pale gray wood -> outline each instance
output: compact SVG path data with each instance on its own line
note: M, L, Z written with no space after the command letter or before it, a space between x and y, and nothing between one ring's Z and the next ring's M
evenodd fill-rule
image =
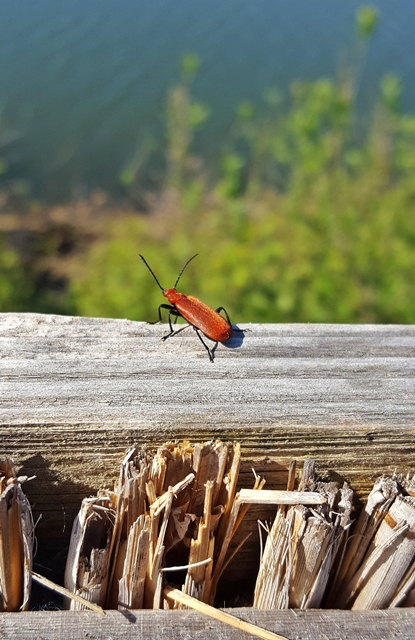
M415 326L369 325L241 325L250 330L243 336L236 334L227 346L219 345L213 365L191 327L165 342L159 339L166 333L166 326L120 320L29 314L0 314L0 454L9 453L28 476L37 473L39 478L27 489L43 521L51 519L57 528L68 527L83 494L95 492L103 483L111 487L117 475L120 460L128 444L159 443L171 439L205 440L210 437L241 440L245 453L245 472L251 476L251 466L268 477L268 488L280 488L278 470L285 469L292 457L314 456L318 469L332 471L349 480L363 495L369 491L374 476L383 471L392 472L397 465L412 470L415 423Z
M253 636L249 635L192 611L144 611L124 612L108 611L105 617L89 612L37 612L13 614L0 614L0 637L21 640L106 640L113 638L120 640L131 640L136 638L142 640L213 640L255 640ZM293 640L398 640L413 640L415 627L415 609L358 612L313 610L303 611L260 611L244 608L227 610L232 614Z
M331 468L343 472L342 458L353 452L354 466L348 470L352 475L359 467L388 470L398 462L408 463L404 448L413 443L415 408L415 327L370 325L249 325L242 342L238 333L227 346L219 345L214 365L210 363L202 346L190 328L165 342L160 340L167 327L123 320L96 319L24 314L0 314L0 404L1 446L15 457L18 464L36 453L43 455L64 473L95 486L97 479L113 477L115 461L130 442L158 442L171 438L200 438L212 435L249 442L251 456L262 458L269 454L287 459L298 451L326 461L329 455ZM72 453L69 460L65 454L65 449Z
M36 515L43 514L36 530L39 544L38 562L53 567L63 560L71 523L82 498L114 483L124 451L131 443L156 445L170 439L205 440L212 437L241 441L244 455L240 484L252 487L252 467L267 478L267 488L283 488L290 459L315 458L318 471L342 482L346 478L361 497L367 494L377 474L398 470L415 472L415 326L270 324L266 325L239 325L250 330L217 348L213 365L191 328L163 343L160 339L166 332L166 326L119 320L53 316L34 314L0 314L0 455L11 455L23 474L38 476L25 486ZM290 620L290 630L301 620L303 637L315 637L316 629L324 629L327 637L376 638L380 623L386 625L381 637L409 637L404 629L415 628L412 613L404 610L371 617L363 630L360 613L338 612L338 626L329 627L327 612L270 614L274 631L284 632L275 621ZM252 571L252 553L257 554L255 538L240 551L232 570L235 576L245 570ZM143 612L131 633L139 634L154 627L139 620L171 614ZM256 530L258 511L253 507L246 518L245 529ZM181 615L208 630L214 623L188 613ZM169 637L186 637L186 627L180 622ZM32 613L40 630L50 614ZM21 632L29 628L23 617L11 615ZM84 624L74 621L70 633L77 637ZM67 623L60 632L70 639ZM208 631L200 631L200 638L208 637Z

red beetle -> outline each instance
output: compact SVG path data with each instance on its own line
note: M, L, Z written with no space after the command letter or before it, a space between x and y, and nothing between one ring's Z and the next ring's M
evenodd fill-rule
M187 266L198 254L196 254L189 259L180 271L175 284L173 288L165 289L161 286L154 273L143 256L139 254L141 258L170 304L161 304L158 309L159 321L162 322L161 313L161 309L168 309L168 319L170 328L170 332L161 339L165 340L183 330L183 327L175 331L172 326L171 317L175 317L174 324L179 316L183 318L195 329L198 336L208 353L211 362L214 362L213 351L204 341L200 332L213 341L218 342L222 342L227 340L232 336L233 332L232 326L227 312L222 306L214 310L193 296L188 296L177 291L176 288L182 274ZM225 314L226 319L219 313L221 310Z

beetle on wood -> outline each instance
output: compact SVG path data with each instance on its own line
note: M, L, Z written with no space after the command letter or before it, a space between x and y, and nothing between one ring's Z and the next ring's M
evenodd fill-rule
M139 254L144 263L152 275L157 284L170 304L161 304L158 309L159 321L162 322L161 309L168 309L168 319L170 332L161 339L165 340L181 331L186 327L175 330L173 328L171 320L172 315L175 319L174 324L180 316L189 323L194 329L203 345L207 351L211 362L214 361L213 351L203 340L201 333L208 338L217 343L226 341L232 336L233 331L230 319L228 314L224 307L219 307L215 310L211 308L193 296L188 296L177 291L176 288L182 274L187 266L198 254L196 254L187 261L180 272L173 288L165 289L160 285L159 281L143 256ZM219 314L221 311L225 314L226 318Z

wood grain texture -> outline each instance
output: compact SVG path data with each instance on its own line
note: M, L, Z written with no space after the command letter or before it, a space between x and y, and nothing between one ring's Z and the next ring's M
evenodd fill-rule
M252 636L192 611L141 611L122 612L109 611L105 617L89 612L28 612L16 614L0 614L0 637L27 640L38 638L44 640L107 640L112 637L121 640L139 639L144 640L202 640L214 638L218 640L257 640ZM242 608L228 610L234 615L293 640L379 640L410 640L414 638L415 610L411 609L360 612L319 610L297 611L288 610L273 612Z
M211 436L240 440L251 458L265 459L271 456L284 462L294 456L312 455L327 468L342 472L346 467L352 476L357 471L393 470L396 463L412 464L415 426L415 326L322 325L250 325L245 337L237 336L217 348L215 364L211 364L191 328L163 343L159 339L165 332L164 326L121 320L79 318L28 314L0 314L0 362L1 382L0 407L1 447L22 463L35 454L42 455L58 472L94 486L105 477L112 477L122 451L129 443L159 442L172 438L204 439Z
M241 441L244 460L240 486L252 487L252 468L267 478L267 488L284 489L289 460L313 457L320 473L340 482L347 480L362 498L369 492L374 479L382 472L415 471L415 326L379 325L241 325L246 335L236 333L228 343L218 345L213 365L191 327L163 343L160 339L166 332L166 326L119 320L9 313L0 315L0 456L10 455L21 473L38 476L24 487L37 514L43 514L37 529L39 543L48 542L48 560L39 552L40 561L56 567L62 557L74 516L82 498L95 493L102 486L113 487L125 449L132 444L157 445L171 439L189 439L194 442L214 438ZM256 541L242 549L232 571L244 571ZM248 513L245 528L256 530L257 507Z

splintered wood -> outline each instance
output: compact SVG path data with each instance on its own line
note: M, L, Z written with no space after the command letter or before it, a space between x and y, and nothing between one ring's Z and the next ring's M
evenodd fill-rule
M97 497L84 500L73 528L65 576L66 588L102 606L121 609L140 608L158 608L167 606L162 594L166 575L169 571L169 581L180 584L183 592L206 603L213 598L216 584L212 580L219 552L229 546L228 523L235 495L240 463L240 444L227 445L217 441L203 444L168 444L159 448L153 457L145 450L130 449L122 464L118 486L114 492L100 493ZM83 606L72 601L67 605L74 610Z
M33 546L33 533L34 527L30 505L21 487L21 483L28 479L24 477L17 477L11 459L0 460L0 611L15 611L28 609L30 595Z
M224 570L246 539L230 554L230 544L250 504L275 505L277 514L271 526L260 524L261 538L267 534L265 545L261 545L261 558L252 605L261 609L320 608L375 609L415 605L415 481L403 476L382 477L377 480L356 523L352 521L353 492L346 482L340 489L334 482L323 482L316 477L314 460L306 460L297 482L295 461L289 467L287 491L263 490L264 481L255 475L254 489L237 488L241 458L240 445L210 441L203 444L166 444L152 454L146 449L131 449L122 462L118 484L114 491L100 491L96 497L84 499L73 527L65 575L65 587L71 592L101 607L120 609L192 607L209 615L215 615L214 603L217 587ZM67 607L74 609L84 608L83 602L68 599ZM270 637L265 630L256 629L258 637ZM228 622L239 627L241 621Z
M83 500L80 511L73 524L71 539L65 571L65 587L70 591L79 595L91 602L99 604L106 599L109 575L110 553L115 519L114 498L107 496L93 498L88 498ZM70 601L78 604L78 607L72 606L72 608L79 608L79 601Z
M336 588L338 606L342 608L361 609L380 609L399 606L415 606L415 483L409 478L395 475L390 478L382 477L377 480L357 521L350 547L347 551Z
M340 489L332 482L318 481L313 460L306 460L298 484L296 480L294 461L290 466L286 491L265 491L263 480L256 476L253 489L237 488L241 456L240 445L210 441L203 444L166 444L152 454L146 449L132 448L122 461L118 483L114 491L100 491L96 497L84 499L73 526L65 573L66 594L75 594L77 598L65 597L67 608L82 609L86 606L124 609L193 607L215 617L214 601L218 583L226 567L245 539L230 555L230 543L251 504L276 505L277 513L271 526L260 526L268 534L261 555L253 602L260 609L317 608L377 609L415 605L415 480L401 475L378 478L356 522L351 520L353 493L346 483ZM0 460L0 611L26 610L29 604L31 577L45 584L45 579L32 572L33 524L30 506L20 486L27 477L17 477L11 459ZM251 631L260 637L271 637L270 633L258 628ZM227 621L240 629L241 620Z
M269 532L261 560L254 596L254 606L261 608L317 608L379 609L401 606L415 606L415 482L402 476L382 477L377 480L350 536L353 493L346 483L340 491L333 483L318 482L314 476L314 461L306 460L298 490L312 490L326 497L326 503L318 507L307 507L303 504L285 509L280 508Z
M323 498L322 504L314 506L306 506L306 503L279 509L268 535L261 561L254 596L254 606L262 609L275 608L316 608L321 606L324 594L329 584L334 582L343 553L350 524L350 515L352 507L352 491L345 485L340 492L334 483L317 482L314 472L314 461L306 460L299 486L299 492L314 491Z

